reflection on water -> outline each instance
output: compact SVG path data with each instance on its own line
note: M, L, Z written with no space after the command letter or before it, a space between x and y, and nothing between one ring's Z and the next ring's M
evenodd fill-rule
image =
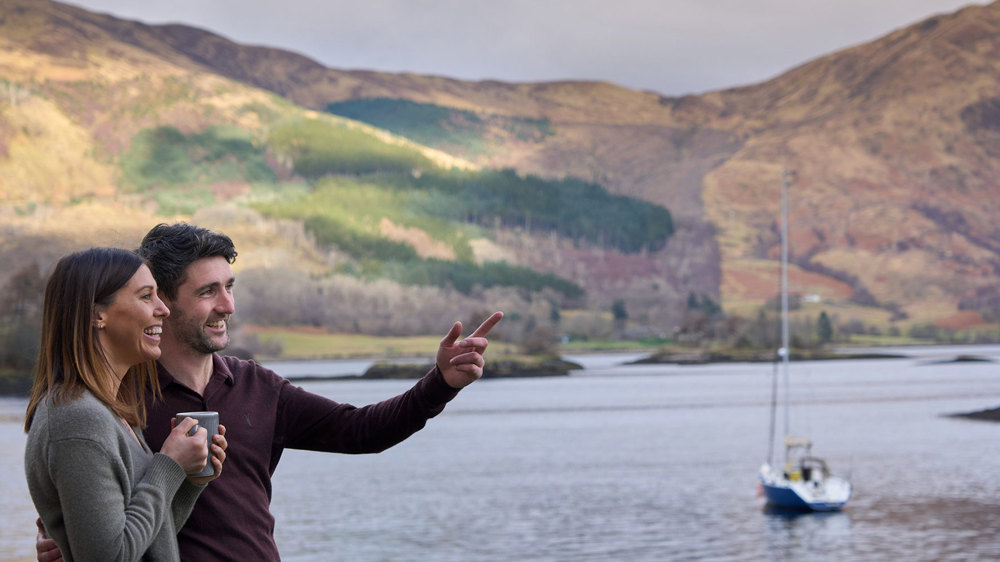
M764 515L762 521L767 552L776 560L802 560L810 558L818 552L836 552L851 543L851 522L849 514L845 511L829 512L809 512L789 510L766 505L762 511Z

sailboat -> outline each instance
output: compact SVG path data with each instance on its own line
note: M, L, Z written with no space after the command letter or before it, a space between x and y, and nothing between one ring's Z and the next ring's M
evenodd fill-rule
M782 346L778 351L778 357L781 363L785 385L784 421L785 429L784 443L785 455L783 465L773 463L778 389L778 362L773 370L770 424L770 439L768 457L759 469L760 486L769 506L779 508L802 511L835 511L844 506L851 496L852 488L850 481L846 478L832 474L826 461L812 454L812 442L807 438L789 434L788 401L789 369L790 358L788 304L788 235L787 174L782 170L781 212L782 216L781 241L781 331Z

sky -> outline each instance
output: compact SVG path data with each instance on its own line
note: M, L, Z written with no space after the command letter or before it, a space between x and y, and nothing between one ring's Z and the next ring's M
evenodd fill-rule
M149 24L180 23L202 28L243 44L281 48L303 54L330 68L409 72L468 80L494 79L509 82L535 82L565 80L599 80L670 96L698 93L761 82L812 59L874 39L931 16L989 2L962 0L277 0L71 0L72 4L94 11Z

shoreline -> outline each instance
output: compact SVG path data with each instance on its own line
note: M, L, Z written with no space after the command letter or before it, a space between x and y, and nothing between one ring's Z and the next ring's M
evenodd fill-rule
M647 357L633 361L629 364L663 364L692 365L738 363L766 363L778 361L777 354L773 351L762 352L758 351L730 351L693 351L689 352L677 351L660 351L651 354ZM839 360L880 359L903 359L911 357L905 354L872 352L856 353L845 353L822 351L793 351L790 356L790 361L816 361Z
M907 349L928 350L940 349L957 359L968 360L990 360L972 351L978 348L989 347L1000 348L1000 343L970 344L928 343L893 343L885 345L832 345L821 351L793 351L791 360L828 360L839 359L906 358L918 359L919 355L909 354ZM612 346L606 348L584 347L578 348L562 347L557 356L562 357L573 355L585 356L589 355L644 354L650 356L666 353L681 355L709 355L712 362L726 363L742 361L757 362L774 360L775 350L737 350L732 348L715 351L693 348L689 350L674 348L668 351L661 346L617 347ZM389 350L376 353L336 353L309 355L256 356L252 358L259 363L304 362L317 361L371 361L432 360L433 354ZM498 358L497 352L491 352L490 358ZM229 355L240 355L232 349ZM498 355L505 358L514 354Z
M996 423L1000 422L1000 407L993 408L962 413L947 414L945 417L966 419L970 420L991 422Z
M645 356L623 364L632 365L697 365L739 363L766 363L778 360L775 351L728 350L716 350L614 349L588 349L568 350L557 356L539 358L503 356L489 360L483 378L550 376L564 376L584 366L565 359L564 355L586 356L590 355L641 354ZM433 359L403 354L364 354L294 357L261 357L243 356L238 349L234 349L232 355L253 360L260 364L275 363L302 363L332 361L374 361L365 373L357 374L321 375L286 375L287 379L293 381L316 381L405 378L420 378L431 368ZM858 352L844 352L849 348L839 347L832 351L822 350L792 351L790 361L866 360L877 359L908 359L921 360L920 356L888 350L904 346L860 347ZM948 351L949 357L923 361L927 365L973 362L998 362L996 357L959 352L974 350L978 345L915 345L905 347L928 349L939 348ZM0 396L24 397L29 395L33 377L33 373L0 372ZM1000 421L1000 408L993 410L955 414L956 417Z
M582 365L564 359L560 357L543 357L526 359L503 359L487 362L483 370L482 379L522 377L568 376L571 370L583 369ZM406 363L396 362L376 362L359 377L355 376L354 379L418 379L422 377L435 367L433 362Z

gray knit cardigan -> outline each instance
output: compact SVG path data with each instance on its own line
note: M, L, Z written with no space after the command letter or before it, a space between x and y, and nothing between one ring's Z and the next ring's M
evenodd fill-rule
M30 494L49 536L55 540L67 562L74 560L179 560L176 534L185 521L204 487L189 484L181 465L162 453L153 454L143 440L141 446L118 417L92 394L85 391L80 398L56 405L44 400L39 403L28 434L24 464Z

